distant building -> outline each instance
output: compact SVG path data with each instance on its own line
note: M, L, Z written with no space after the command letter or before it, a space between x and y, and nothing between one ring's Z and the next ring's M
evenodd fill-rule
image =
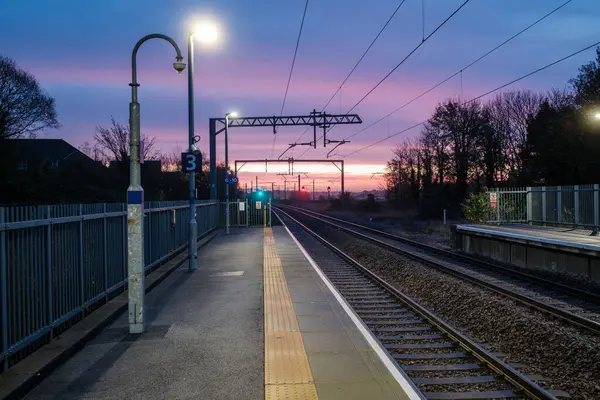
M100 162L95 161L63 139L12 139L6 142L10 147L10 163L8 168L14 171L29 172L35 172L41 169L62 169L75 166L85 168L94 168L103 167Z
M98 161L94 160L63 139L9 139L2 142L2 157L0 169L0 203L43 204L113 201L118 199L116 192L107 174L107 169Z

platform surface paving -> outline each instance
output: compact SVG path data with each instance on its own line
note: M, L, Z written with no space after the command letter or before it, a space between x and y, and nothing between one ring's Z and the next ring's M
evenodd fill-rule
M174 272L146 297L146 318L148 331L140 336L133 337L128 334L127 315L122 316L72 358L60 367L27 396L28 400L73 399L264 399L263 370L263 229L233 230L229 238L221 234L208 245L198 251L199 269L193 273L187 272L187 264Z

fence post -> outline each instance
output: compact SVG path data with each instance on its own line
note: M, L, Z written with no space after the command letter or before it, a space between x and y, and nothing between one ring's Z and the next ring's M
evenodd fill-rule
M543 185L541 193L542 195L542 224L545 225L546 221L546 197L546 187L544 186Z
M249 227L249 220L250 216L249 203L247 199L246 202L246 227Z
M8 304L7 281L8 276L7 269L6 230L0 230L0 282L1 310L0 310L2 326L2 351L5 352L8 348ZM8 357L4 356L2 360L2 368L0 372L5 372L8 368ZM1 227L4 223L5 214L4 207L0 207L0 225Z
M579 200L579 185L574 185L574 217L573 215L574 221L574 225L577 226L579 225L579 215L580 211Z
M128 237L127 230L127 207L125 203L124 207L124 212L122 221L123 237L123 252L122 250L123 261L122 270L124 286L123 287L124 290L128 288L128 245L127 241Z
M599 211L599 203L600 198L599 194L600 190L600 185L594 183L593 188L593 207L594 231L597 232L600 224Z
M148 208L144 207L144 211L142 221L142 229L144 233L145 238L147 238L148 244L149 254L144 254L144 263L150 265L151 265L153 261L152 252L153 247L152 240L152 209L150 204ZM159 231L158 234L159 238L161 237L160 226L161 221L160 216L161 211L157 211L158 215L158 227ZM146 249L146 239L144 242L144 247L141 251L145 253ZM163 255L159 249L159 259ZM146 224L148 226L148 230L146 233ZM143 266L145 272L146 265ZM161 207L160 203L157 207Z
M54 317L53 300L53 280L52 245L52 226L49 222L46 227L46 265L47 271L46 284L47 320L46 324L50 325L53 321ZM51 215L51 206L47 206L47 212L46 219L50 221ZM52 328L49 332L49 339L52 340L53 336L53 332Z
M108 262L108 246L107 241L108 237L107 232L107 215L106 217L107 212L106 203L103 203L103 218L102 222L103 226L103 259L104 281L104 293L109 289L109 283ZM104 300L108 301L108 295L107 293Z
M533 197L532 188L530 187L526 187L526 197L527 217L527 223L531 225L532 224L533 216Z
M83 307L85 303L85 294L84 290L85 286L84 272L85 274L84 265L83 226L83 204L80 204L79 207L79 230L79 244L78 248L79 262L79 270L80 280L79 284L80 288L80 296L81 306ZM86 315L85 314L85 310L82 311L82 316Z
M561 186L557 186L556 193L556 222L558 224L562 222L562 188Z
M500 200L501 193L497 187L496 190L496 221L499 226L501 224L500 217L500 210L501 198Z

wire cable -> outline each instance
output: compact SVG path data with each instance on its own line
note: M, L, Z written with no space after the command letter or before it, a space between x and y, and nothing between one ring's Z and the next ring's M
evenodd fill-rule
M600 41L595 43L568 55L553 62L545 65L529 73L500 86L499 86L461 104L461 106L475 101L515 83L527 78L535 74L545 70L557 64L575 56L596 46L600 45ZM342 156L344 158L365 150L369 148L401 134L409 131L428 122L429 119L418 123L386 137L352 152Z
M306 1L302 17L300 29L298 35L296 44L293 58L287 83L283 101L280 112L280 116L282 116L286 101L290 85L293 72L298 50L304 23L308 5L308 0ZM272 157L275 145L276 135L275 133L271 153L271 157Z
M513 40L530 29L561 9L562 8L574 0L569 0L564 3L515 34L464 67L416 97L379 119L368 126L361 129L360 130L344 139L345 140L352 138L370 128L401 110L429 93L458 75L462 75L463 72Z
M442 27L457 13L471 0L465 0L463 4L460 6L449 16L433 31L423 39L421 43L414 48L408 55L389 72L351 108L346 114L348 114L358 106L363 101L374 91L390 76L428 40Z
M288 78L286 89L282 105L280 112L280 116L282 116L285 105L287 97L292 76L298 50L304 23L307 9L308 5L308 0L306 0L305 7L303 13L301 24L295 48L293 59L291 66L290 71Z
M406 1L407 0L402 0L383 26L359 59L343 81L325 105L322 107L321 112L323 112L327 106L328 106L345 84L365 57L370 50L386 28ZM300 137L295 141L297 142L304 136L310 127L308 127Z
M470 0L466 0L453 12L441 23L428 35L402 60L393 68L372 88L351 108L346 112L346 116L359 105L402 65L424 44L436 33L453 17L466 5L468 4ZM309 149L307 149L301 156L305 154ZM322 134L317 141L321 139L323 136ZM329 130L331 131L335 126L335 125Z

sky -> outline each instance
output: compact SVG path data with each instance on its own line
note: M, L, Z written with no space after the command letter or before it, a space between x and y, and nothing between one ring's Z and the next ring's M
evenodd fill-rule
M166 33L178 43L187 62L187 34L196 19L209 19L218 23L220 34L218 44L210 46L195 43L195 133L201 136L200 147L208 155L208 120L234 110L241 116L271 116L280 114L306 0L231 0L209 1L175 0L2 0L0 15L0 52L34 75L46 91L55 98L61 129L45 132L46 138L62 138L76 146L93 139L96 126L109 126L111 116L127 125L131 88L131 52L136 42L148 33ZM381 173L396 144L419 133L419 127L354 154L348 154L427 119L437 104L450 97L473 98L600 40L600 2L593 0L574 0L536 26L428 94L370 128L364 129L456 72L558 6L566 0L471 0L412 54L404 63L351 112L359 114L364 124L334 127L327 138L340 141L362 130L334 152L331 158L345 160L346 191L374 190L383 184ZM309 0L307 11L283 115L304 115L323 108L402 0L354 0ZM350 109L465 1L463 0L407 0L325 111L342 115ZM188 143L187 73L178 75L172 67L175 51L166 41L153 39L143 44L137 58L142 133L155 137L162 152L182 151ZM235 160L277 158L293 143L313 140L305 127L279 127L276 136L270 127L232 128L229 134L229 159L232 165ZM503 90L529 89L538 91L566 87L581 65L594 59L593 48L510 86ZM340 189L339 171L330 162L316 165L295 164L295 172L306 172L301 183L320 191L331 185L333 193ZM265 164L245 164L239 175L242 186L257 178L260 186L282 185L287 164L265 168ZM315 150L299 145L283 157L326 159L331 147L323 148L322 142ZM218 161L224 160L223 135L217 136Z

